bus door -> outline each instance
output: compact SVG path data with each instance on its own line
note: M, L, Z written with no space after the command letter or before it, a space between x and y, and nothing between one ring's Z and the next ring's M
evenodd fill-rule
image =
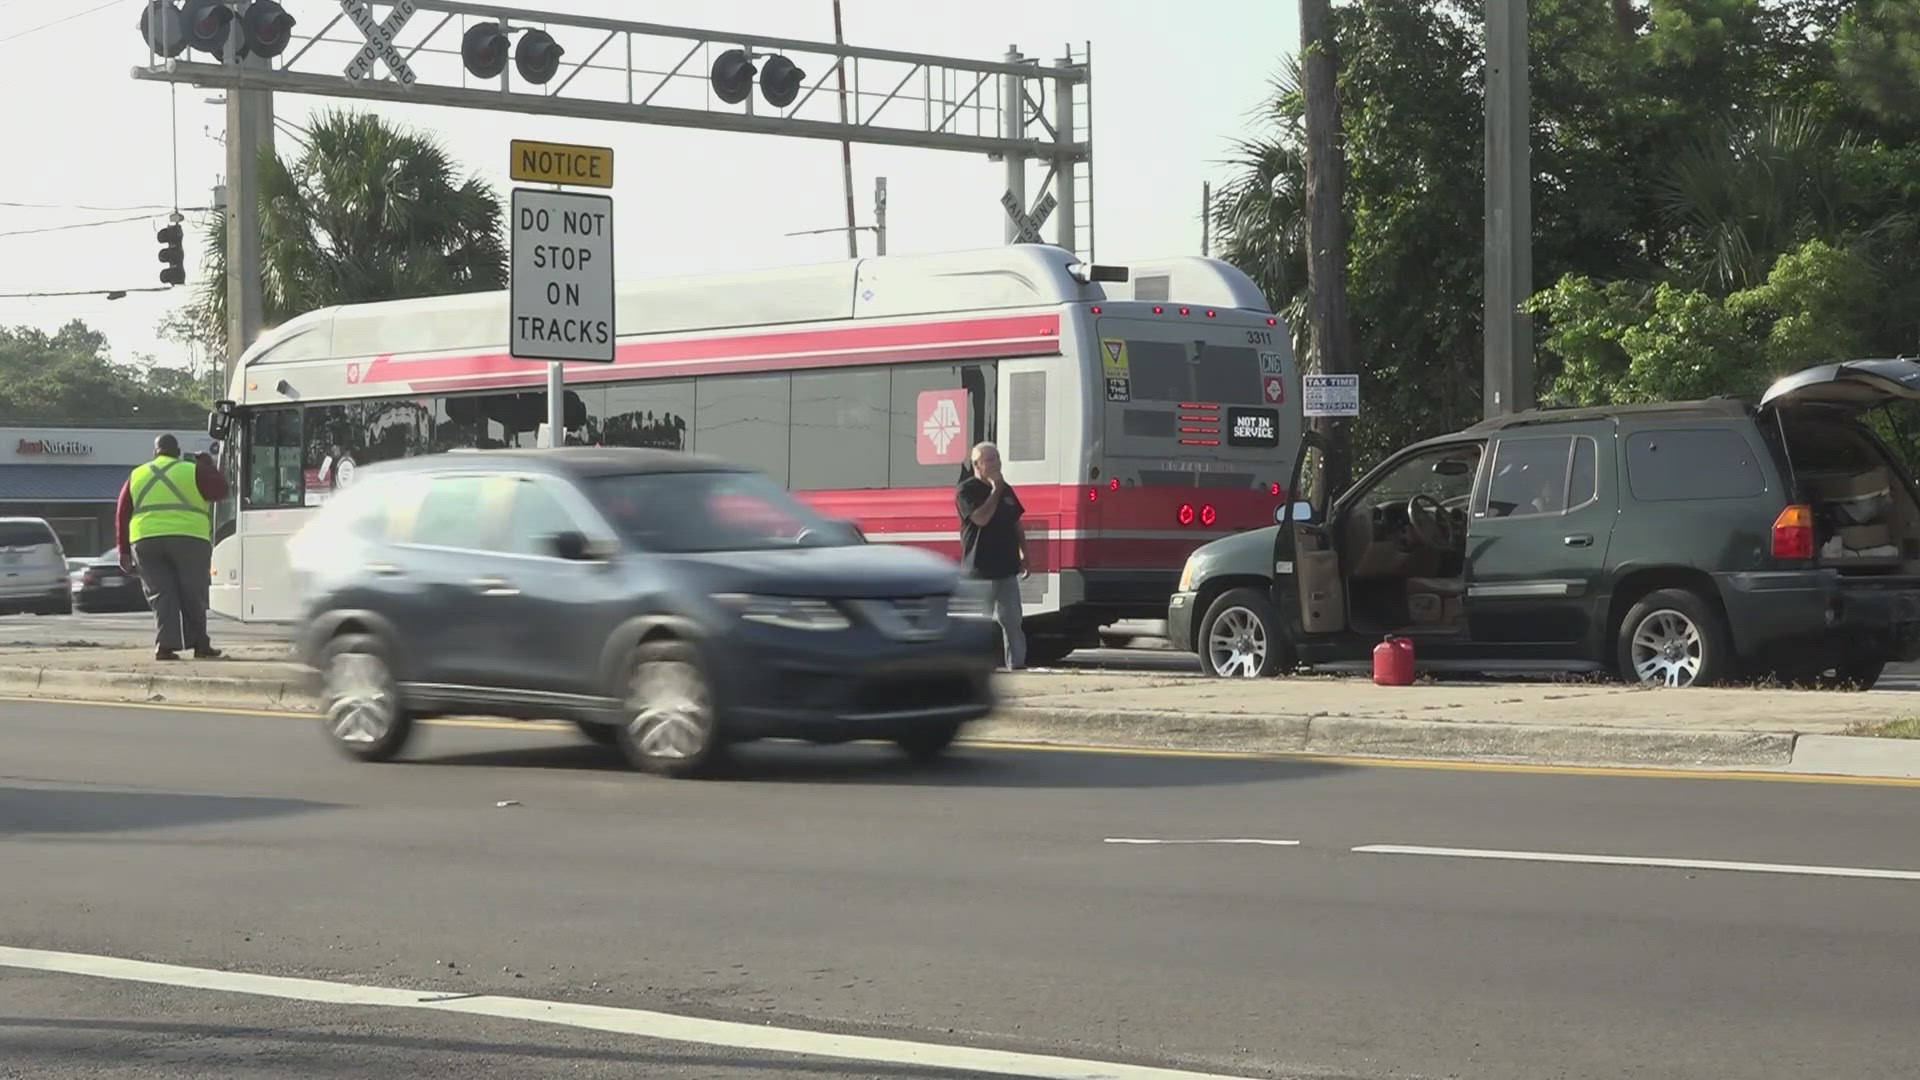
M1021 583L1023 608L1028 616L1056 611L1078 598L1061 595L1061 532L1073 508L1066 504L1073 494L1061 485L1075 482L1062 474L1066 446L1079 445L1078 387L1059 357L1000 361L996 431L1006 480L1019 492L1025 509L1022 519L1031 572ZM1070 419L1075 430L1066 430Z

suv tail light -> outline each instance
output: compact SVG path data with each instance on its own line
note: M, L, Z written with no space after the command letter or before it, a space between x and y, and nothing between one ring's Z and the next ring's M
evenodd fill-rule
M1810 507L1803 504L1794 504L1786 506L1777 517L1772 531L1772 555L1778 559L1812 559L1815 553L1813 521Z

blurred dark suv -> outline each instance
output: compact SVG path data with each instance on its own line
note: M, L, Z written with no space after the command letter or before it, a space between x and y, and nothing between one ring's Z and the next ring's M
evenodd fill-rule
M369 466L289 543L289 558L303 602L302 655L319 674L328 737L353 757L380 761L400 751L416 718L440 713L571 719L594 740L618 747L634 766L674 776L700 773L731 743L772 736L827 743L881 737L920 757L941 754L965 723L991 710L991 673L1000 658L998 632L951 562L922 550L866 543L846 524L822 518L764 475L691 455L634 449L455 452Z

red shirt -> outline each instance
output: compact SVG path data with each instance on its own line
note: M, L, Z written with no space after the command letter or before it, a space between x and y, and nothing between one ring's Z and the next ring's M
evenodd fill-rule
M226 479L205 455L196 455L194 459L196 486L200 495L210 506L229 497L230 489ZM119 492L116 514L116 533L119 556L122 564L131 564L130 526L133 506L130 479Z

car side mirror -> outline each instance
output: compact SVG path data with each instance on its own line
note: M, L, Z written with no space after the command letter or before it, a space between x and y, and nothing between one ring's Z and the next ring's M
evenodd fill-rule
M850 537L854 543L861 544L869 543L866 535L862 529L853 521L841 519L834 519L834 524L844 531L846 535Z
M603 544L597 544L578 531L569 530L558 533L550 538L550 546L555 555L562 559L570 561L598 561L606 558L608 554Z
M1288 506L1284 505L1276 508L1275 515L1275 523L1310 524L1314 523L1315 511L1313 505L1306 501L1297 501Z

